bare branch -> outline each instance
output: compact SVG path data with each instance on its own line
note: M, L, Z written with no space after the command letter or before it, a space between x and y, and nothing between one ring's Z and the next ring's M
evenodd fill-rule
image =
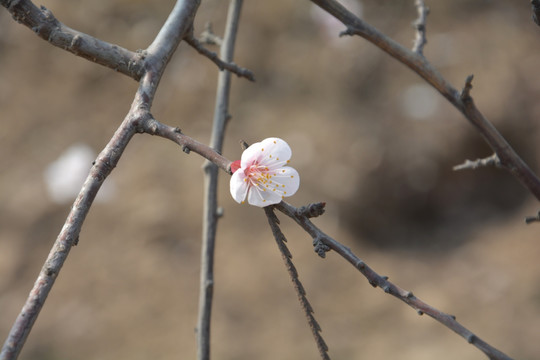
M20 0L16 1L0 0L0 4L6 8L12 15L15 20L29 28L40 37L55 46L70 52L76 55L124 74L138 81L144 72L144 54L140 52L133 52L117 45L111 44L70 28L65 25L56 19L51 11L42 6L39 8L33 4L31 0Z
M463 163L459 165L454 166L453 169L455 171L467 169L471 169L474 170L480 167L486 167L491 166L500 167L500 161L498 158L497 154L493 154L492 156L486 158L480 159L474 160L476 161L467 160Z
M236 74L237 76L246 78L251 81L255 81L254 75L249 69L243 68L232 62L227 62L220 59L216 53L205 48L199 40L195 38L192 32L189 32L185 38L185 41L195 49L201 54L209 59L216 64L221 71L226 70Z
M0 353L0 360L13 360L17 358L64 263L72 246L77 243L82 226L95 197L102 184L115 167L128 144L134 134L152 129L157 133L162 133L190 149L199 151L206 155L210 149L186 136L171 136L166 128L153 119L149 112L161 76L176 47L190 27L199 3L198 0L191 1L178 1L155 41L150 46L144 67L145 71L140 78L140 84L129 112L120 126L96 160L78 196L75 201L63 227L55 242L27 300L17 318ZM30 1L21 0L10 2L2 1L2 5L6 6L10 11L21 10L19 21L23 22L26 11L35 13L35 7ZM37 10L41 12L34 16L43 16L43 21L52 23L52 32L47 35L54 37L54 30L61 25L45 10ZM226 160L219 163L227 169L230 164ZM220 160L214 152L208 158ZM42 34L41 27L38 33Z
M530 224L534 222L540 222L540 211L539 211L536 216L529 216L525 218L525 220L526 224Z
M192 151L200 155L214 164L229 174L231 174L230 166L231 161L227 159L210 147L182 133L180 129L162 123L153 118L152 118L140 124L139 123L138 131L147 133L147 134L159 136L170 140L181 146L184 152L188 153Z
M299 279L297 271L292 261L292 256L285 243L287 241L284 235L279 228L279 221L273 210L272 205L264 208L268 221L275 239L292 282L302 308L307 319L321 357L322 359L329 360L328 347L321 335L321 330L320 326L314 317L314 312L312 307L307 299L305 290Z
M222 39L213 32L212 22L206 22L205 27L198 40L203 44L221 46L223 42L223 39Z
M148 115L136 110L130 112L102 152L98 155L82 188L72 207L65 223L53 246L27 299L8 336L0 354L0 360L11 360L17 358L36 319L73 245L78 241L80 230L98 191L106 178L112 172L133 135L136 133L133 122L144 121Z
M342 22L348 29L339 35L358 35L369 41L408 67L419 75L437 90L452 104L456 107L477 130L500 159L501 165L520 181L536 198L540 201L540 180L523 160L518 155L498 131L477 108L470 96L462 100L459 92L423 57L405 48L353 14L335 0L310 0Z
M460 97L461 101L470 101L471 97L470 92L472 89L472 81L474 77L473 73L472 75L468 75L466 79L465 84L460 94Z
M210 360L210 342L211 334L210 329L214 279L213 267L217 226L219 216L217 202L218 168L213 162L206 162L204 166L205 173L204 180L204 189L203 230L202 239L200 285L198 322L197 323L197 360ZM217 92L210 146L218 153L222 152L226 124L230 116L228 111L231 81L231 75L227 70L219 73ZM235 43L243 0L231 0L229 7L224 40L221 49L221 57L227 62L232 62ZM190 31L188 38L195 41ZM228 167L230 171L230 163Z
M532 17L535 23L540 26L540 0L531 0L532 9L533 13Z
M283 201L274 207L297 222L314 240L320 241L333 250L354 266L359 271L365 276L370 284L375 287L379 287L385 292L395 297L404 302L417 311L419 315L426 314L455 332L482 351L492 360L511 360L511 358L478 337L472 332L459 323L454 316L444 313L416 297L409 291L403 289L389 281L388 277L379 275L363 261L354 254L351 250L323 232L311 222L307 216L301 215L301 211L295 207Z
M424 0L415 0L415 5L417 9L418 15L417 20L413 24L416 30L416 34L412 51L423 57L423 47L427 44L426 33L426 20L429 13L429 8L425 5Z

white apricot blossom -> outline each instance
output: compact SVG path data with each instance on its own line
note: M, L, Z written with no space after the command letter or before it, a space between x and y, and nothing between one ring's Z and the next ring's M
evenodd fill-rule
M283 140L278 138L268 138L260 142L253 144L242 153L241 160L234 161L230 168L233 173L230 182L230 192L235 201L239 203L244 203L246 198L249 204L260 207L264 207L270 205L279 203L285 197L291 196L298 190L300 181L298 172L293 168L287 165L290 161L292 153L291 149L287 143Z

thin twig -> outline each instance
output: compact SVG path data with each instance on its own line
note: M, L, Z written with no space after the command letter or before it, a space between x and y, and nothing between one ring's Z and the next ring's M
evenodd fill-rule
M526 224L530 224L534 222L540 222L540 211L539 211L536 216L529 216L525 218L525 220Z
M455 171L467 169L471 169L474 170L480 167L486 167L491 166L500 167L500 162L498 158L497 154L493 154L492 156L485 158L472 161L467 159L465 162L459 165L454 166L453 169Z
M201 43L209 45L215 45L219 46L223 43L223 39L216 35L213 31L212 23L211 22L207 22L203 31L199 37L198 39Z
M214 284L214 254L218 217L219 219L217 199L218 169L217 164L207 161L204 166L204 189L203 230L202 239L199 307L197 330L197 360L210 360L211 315ZM222 153L226 125L229 118L229 103L231 80L231 75L227 70L219 73L217 92L210 146L218 153ZM221 49L221 57L228 63L232 62L235 43L243 0L231 0L228 12L224 39Z
M0 0L0 4L10 12L15 20L29 28L40 37L55 46L63 49L88 60L115 70L132 78L138 81L144 72L143 64L144 56L143 52L133 52L117 45L111 44L70 28L57 20L51 11L42 6L39 8L29 0L20 0L16 1L4 0Z
M501 165L522 183L536 198L540 201L540 180L529 167L510 146L506 140L478 109L470 96L465 99L461 98L459 93L424 57L405 48L382 33L377 29L356 16L335 0L310 0L316 4L343 23L348 29L339 35L358 35L369 41L417 73L445 97L450 103L454 105L477 130L500 159Z
M199 40L195 38L192 32L191 32L185 37L185 41L195 49L202 55L206 57L216 64L220 70L227 70L231 72L236 74L237 76L246 78L251 81L255 81L254 74L250 70L241 67L231 61L221 60L219 56L216 53L205 48Z
M413 24L416 30L416 34L412 51L423 57L423 47L427 44L426 31L426 20L429 13L429 8L425 5L424 0L415 0L415 5L417 9L418 14L418 18Z
M152 118L140 124L139 123L138 131L157 136L170 140L181 146L183 151L187 153L192 151L200 155L215 165L229 174L231 174L230 166L232 162L210 147L182 133L180 129L162 123L153 118Z
M428 315L466 339L468 343L472 344L482 351L492 360L511 360L511 358L478 337L472 332L456 321L455 316L447 314L426 303L415 296L409 291L403 289L389 281L388 277L379 275L363 261L354 254L351 250L323 232L311 222L307 215L302 215L299 209L283 201L275 206L275 208L291 218L301 226L313 239L321 242L344 258L366 277L370 284L375 287L379 287L385 292L397 298L410 306L417 311L419 315L426 314Z
M290 277L302 308L307 319L321 357L322 359L329 360L328 347L321 335L321 330L320 326L314 317L314 312L312 307L307 299L305 290L299 279L297 271L292 261L292 256L285 243L287 241L279 226L279 221L273 210L272 205L264 208L271 229Z
M156 128L164 132L168 130L159 127L149 112L159 81L172 54L183 37L192 24L192 20L199 4L199 0L178 1L157 37L148 50L143 66L146 70L140 79L140 83L130 110L122 123L102 152L98 155L82 188L74 203L63 227L54 244L22 309L14 323L0 353L0 360L15 360L18 356L61 269L67 257L72 246L78 241L81 228L98 191L105 180L115 167L133 135L139 132L143 132L148 128ZM1 2L10 10L15 8L34 5L27 1L22 0L11 2ZM198 143L184 139L179 139L189 146L200 147ZM56 21L49 17L49 21ZM209 157L214 158L214 154Z

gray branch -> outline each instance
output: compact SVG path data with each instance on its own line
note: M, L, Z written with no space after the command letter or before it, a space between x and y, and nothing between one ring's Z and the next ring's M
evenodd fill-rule
M202 239L199 308L197 330L197 360L210 360L211 314L213 297L214 279L213 271L217 224L219 218L217 201L218 167L213 162L206 162L204 166L204 190L203 229ZM219 73L216 100L210 146L218 153L222 153L226 125L229 118L229 103L231 80L231 75L229 71L223 71ZM221 56L227 64L232 62L236 37L243 0L231 0L228 13L224 40L221 49ZM191 40L195 40L190 32Z

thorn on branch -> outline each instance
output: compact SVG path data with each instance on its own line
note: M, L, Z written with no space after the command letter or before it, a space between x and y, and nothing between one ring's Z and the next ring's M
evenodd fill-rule
M414 42L412 51L421 56L423 56L423 47L427 44L426 31L426 20L429 13L429 8L425 4L423 0L416 0L415 5L417 9L418 14L418 18L413 23L413 25L416 29L416 34Z
M474 170L480 167L484 167L493 166L500 168L502 165L496 153L491 156L483 159L478 159L473 161L467 160L463 163L459 165L454 166L453 169L455 171L467 169L471 169Z
M540 26L540 0L531 0L531 2L533 13L532 17L535 23Z
M471 99L470 92L473 86L472 85L472 81L474 77L474 75L472 74L466 77L465 85L460 95L460 99L464 102L472 100Z
M324 202L319 202L317 203L313 203L306 206L303 206L297 209L297 213L296 211L297 216L304 216L310 218L319 216L325 213L325 207L326 203Z
M540 222L540 211L539 211L536 216L527 216L525 219L526 224L530 224L534 222Z

